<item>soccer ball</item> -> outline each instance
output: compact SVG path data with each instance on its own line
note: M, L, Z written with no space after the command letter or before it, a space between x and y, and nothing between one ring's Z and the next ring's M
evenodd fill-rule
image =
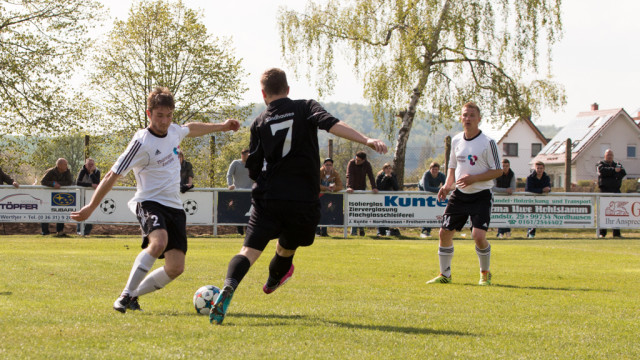
M189 199L183 203L183 207L185 212L189 215L193 215L197 212L198 208L198 205L196 201L191 199Z
M109 215L114 213L116 209L116 205L114 200L109 198L107 198L102 201L99 206L100 206L101 211L106 214Z
M193 302L195 309L198 314L204 315L208 315L213 305L220 293L220 289L217 287L212 285L208 285L200 288L196 291L193 298Z

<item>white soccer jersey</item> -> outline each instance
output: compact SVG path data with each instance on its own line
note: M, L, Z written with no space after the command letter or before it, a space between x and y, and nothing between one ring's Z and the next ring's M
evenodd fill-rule
M455 177L458 179L465 175L475 175L483 173L491 169L501 169L501 158L495 141L481 132L472 139L464 139L464 132L452 137L451 146L451 151L449 168L455 168ZM475 182L465 188L457 188L464 193L476 193L493 187L493 180Z
M124 153L122 153L110 170L116 174L125 176L132 168L136 179L137 189L135 195L128 203L130 210L135 214L137 202L154 201L171 208L182 209L182 203L179 195L180 183L180 163L178 157L179 145L181 141L189 132L189 128L175 124L171 124L166 135L162 137L155 135L148 129L143 129L136 132Z

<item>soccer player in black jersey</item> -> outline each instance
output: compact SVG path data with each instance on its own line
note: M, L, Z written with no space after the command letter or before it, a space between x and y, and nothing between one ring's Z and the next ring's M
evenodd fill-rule
M288 98L289 90L285 72L281 69L273 68L264 72L261 78L262 94L267 107L254 121L251 127L250 154L246 164L250 176L255 182L252 192L252 210L243 246L238 254L231 259L222 291L211 310L210 321L221 325L235 290L251 266L259 257L270 240L277 238L276 252L269 266L269 277L262 290L268 295L284 283L292 276L294 269L292 261L297 247L310 245L314 242L316 228L320 218L319 189L320 177L320 159L317 133L319 128L334 135L366 145L379 153L386 153L387 148L383 141L367 137L331 115L316 100L292 100Z

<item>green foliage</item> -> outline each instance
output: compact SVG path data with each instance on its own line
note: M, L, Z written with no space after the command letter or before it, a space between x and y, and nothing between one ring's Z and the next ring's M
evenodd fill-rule
M307 74L314 73L319 94L331 92L335 84L334 54L339 51L345 54L363 83L365 96L371 103L374 121L387 135L397 130L395 161L400 183L404 180L405 151L415 117L419 114L433 114L424 119L435 124L445 124L456 118L462 104L470 100L480 103L484 116L506 121L513 116L529 116L538 112L541 106L559 107L566 102L562 88L551 81L551 75L538 70L539 62L545 60L550 64L550 48L561 35L560 0L541 2L529 0L456 1L354 0L348 2L331 0L321 5L310 2L303 13L281 9L279 20L283 56L294 69L307 68ZM542 57L539 48L547 49Z
M177 103L173 121L182 124L189 122L210 120L221 121L229 117L244 118L248 113L248 109L235 107L241 101L241 94L247 90L240 79L245 75L239 60L234 57L230 41L211 37L202 23L202 14L185 6L182 1L146 0L133 4L127 20L115 22L113 29L95 57L95 71L92 75L92 82L96 90L92 96L106 111L100 115L102 128L111 131L115 129L135 129L147 127L147 118L145 114L147 94L156 86L165 86L173 92Z
M638 192L638 183L637 179L623 179L622 182L621 189L621 193L633 193Z
M322 239L295 255L295 276L273 295L263 295L261 288L268 275L268 265L276 244L272 241L236 291L223 326L210 325L207 317L197 315L192 304L193 293L202 285L222 286L228 262L241 246L241 238L190 238L186 272L165 288L140 298L144 312L116 313L110 306L121 291L140 246L140 236L49 238L38 236L3 236L0 247L4 275L0 287L0 352L3 358L62 359L135 359L212 358L214 354L226 354L229 358L368 359L639 359L637 296L640 290L637 274L640 264L638 232L625 234L624 240L594 240L595 232L547 231L539 229L536 240L526 240L522 229L515 240L492 241L493 287L478 287L478 263L474 242L456 237L452 284L427 286L424 282L438 273L437 240L422 240ZM154 267L164 265L160 259Z
M74 93L68 85L68 80L78 68L91 43L88 36L91 30L104 17L99 2L88 0L30 0L4 1L0 0L0 133L23 134L65 132L77 126L85 116L84 108L86 100L81 93Z
M84 164L84 136L79 134L55 137L42 137L37 139L36 149L31 156L30 162L38 172L35 176L37 180L40 180L44 174L44 170L54 167L57 159L62 158L66 159L72 176L75 182L77 173L79 172Z

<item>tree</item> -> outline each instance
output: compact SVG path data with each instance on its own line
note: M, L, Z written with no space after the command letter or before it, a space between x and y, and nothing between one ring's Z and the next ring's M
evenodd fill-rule
M156 86L165 86L173 92L177 102L173 120L180 124L191 121L245 114L248 110L236 108L235 104L241 100L241 94L246 91L240 79L244 74L239 61L233 56L229 42L212 38L201 21L201 14L185 7L181 0L176 2L160 0L156 1L142 1L132 6L127 21L116 21L108 39L95 57L96 71L92 76L97 102L103 105L108 116L101 122L112 128L142 128L147 126L147 118L145 114L147 94Z
M539 64L540 47L544 47L549 71L551 60L551 47L561 36L560 0L358 0L344 1L328 0L324 6L309 2L304 14L281 9L278 20L280 28L283 56L292 67L307 66L309 75L315 68L317 90L320 95L333 89L336 78L334 68L336 51L341 49L353 64L354 72L364 81L364 95L371 103L374 121L391 136L397 128L394 164L400 184L404 182L404 163L406 145L417 113L434 114L425 118L439 125L458 118L461 105L468 100L475 100L484 110L484 117L504 121L510 117L537 114L541 106L558 107L565 104L564 89L552 82L550 74L540 75Z
M27 0L5 1L0 0L0 129L6 133L18 133L27 134L36 131L54 131L71 127L81 116L75 102L78 98L78 94L71 94L66 83L91 44L87 35L90 28L102 17L101 6L94 1L80 0Z

